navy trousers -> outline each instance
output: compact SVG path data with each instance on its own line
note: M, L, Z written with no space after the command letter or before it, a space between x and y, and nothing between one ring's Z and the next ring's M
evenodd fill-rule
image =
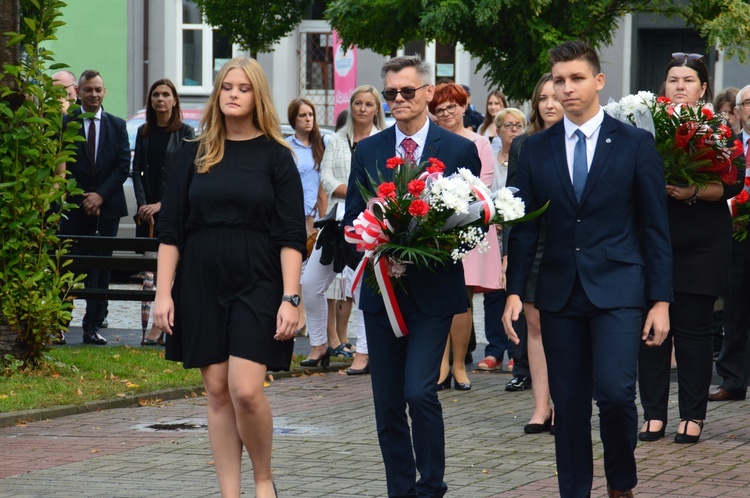
M378 437L385 466L388 496L392 498L409 497L443 497L448 488L443 480L445 467L445 448L442 410L437 391L439 370L453 315L429 316L420 311L410 296L399 292L399 303L410 334L400 339L394 335L385 311L378 313L364 312ZM407 407L411 423L411 432L407 416ZM416 470L421 477L416 481Z
M553 313L540 311L542 338L547 361L550 391L555 408L555 441L559 488L561 498L585 498L590 496L593 478L593 458L591 428L592 398L596 401L600 415L600 433L604 451L604 465L607 481L612 489L627 490L636 487L637 481L634 451L637 443L636 370L644 310L639 308L599 309L592 304L577 280L568 302L561 311Z

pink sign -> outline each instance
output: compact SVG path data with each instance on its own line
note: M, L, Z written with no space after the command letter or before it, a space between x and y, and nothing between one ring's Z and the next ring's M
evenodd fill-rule
M341 40L334 29L333 33L334 71L334 94L335 98L334 115L334 120L337 118L340 112L347 109L352 93L357 85L356 79L357 61L356 47L352 46L345 52L341 44Z

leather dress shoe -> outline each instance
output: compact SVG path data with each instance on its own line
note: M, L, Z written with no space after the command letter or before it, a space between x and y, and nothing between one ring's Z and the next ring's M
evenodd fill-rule
M611 488L607 484L608 498L634 498L632 490L621 491Z
M66 344L66 340L64 332L61 329L58 333L54 333L50 336L49 343L51 345L64 345Z
M526 390L531 388L532 381L530 377L520 375L515 377L505 385L505 391L513 392Z
M541 424L537 423L529 423L524 426L524 433L529 434L540 434L549 430L552 426L552 416L550 416L545 422Z
M102 345L106 345L107 343L106 339L99 334L98 331L95 330L88 333L84 333L83 338L83 344Z
M746 391L735 392L731 392L719 387L713 391L708 394L708 401L723 401L742 400L746 399Z

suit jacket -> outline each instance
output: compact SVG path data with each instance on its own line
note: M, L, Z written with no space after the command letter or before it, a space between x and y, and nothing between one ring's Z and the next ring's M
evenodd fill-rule
M419 269L408 266L403 284L422 312L429 316L449 315L466 312L468 300L465 284L462 263ZM385 168L386 160L394 156L396 148L394 126L363 140L358 144L352 158L352 166L347 189L346 210L342 226L351 225L353 221L367 206L360 193L358 183L374 191L367 175L378 179L378 170L388 179L392 178L392 170ZM461 167L468 169L479 178L481 165L476 146L469 140L442 129L430 121L428 133L421 159L425 161L432 156L444 162L446 166L445 174L449 175L455 172ZM359 307L363 310L374 313L384 309L382 297L377 290L364 283L361 288ZM399 285L394 285L398 293L403 292ZM371 272L368 268L364 278Z
M79 187L86 192L95 192L101 195L104 201L100 209L100 217L107 219L118 219L128 214L123 185L129 173L130 157L130 148L125 121L102 110L98 141L98 147L95 168L95 180L91 178L90 160L86 141L76 142L75 162L68 163L67 168L75 179ZM85 133L81 108L64 118L64 126L74 119L81 124L79 135L85 138ZM74 197L71 202L81 205L82 197Z
M605 114L592 162L580 203L576 200L567 164L564 125L562 121L547 130L528 137L520 155L515 182L529 212L550 201L545 215L547 234L539 271L535 301L536 308L550 312L559 311L567 303L577 276L592 304L603 309L646 306L648 301L672 301L672 258L663 165L650 133L618 121ZM514 226L509 238L509 266L507 276L508 293L522 296L534 258L539 226L539 221Z

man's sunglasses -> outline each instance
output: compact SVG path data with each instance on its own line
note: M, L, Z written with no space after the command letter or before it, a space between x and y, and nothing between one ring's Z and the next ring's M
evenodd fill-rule
M417 91L430 85L426 84L418 88L404 88L400 90L385 90L381 92L383 96L386 101L394 101L399 93L400 93L404 100L409 100L414 99Z
M684 59L699 60L703 59L704 55L696 53L690 53L676 52L671 54L673 59Z

